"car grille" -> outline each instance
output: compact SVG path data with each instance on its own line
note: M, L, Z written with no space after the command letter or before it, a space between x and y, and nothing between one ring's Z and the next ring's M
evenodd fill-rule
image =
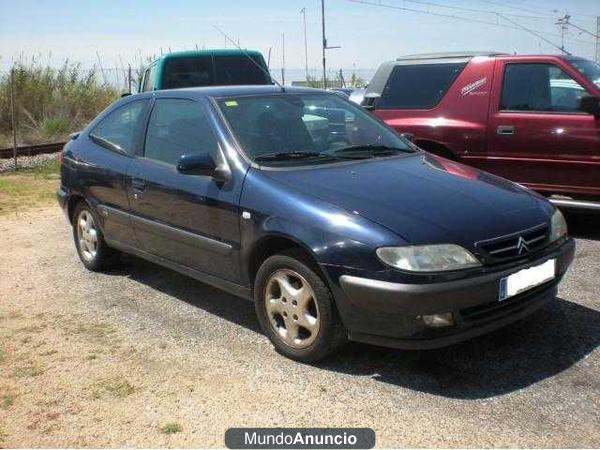
M475 245L487 258L491 262L498 262L526 256L543 248L547 245L549 236L549 226L545 223L538 226L505 236L477 242Z

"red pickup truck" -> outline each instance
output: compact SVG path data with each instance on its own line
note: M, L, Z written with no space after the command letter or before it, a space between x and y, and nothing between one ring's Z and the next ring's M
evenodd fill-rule
M471 165L512 180L547 195L558 194L554 201L565 206L600 209L600 65L591 61L570 56L534 55L530 56L495 53L441 54L410 55L381 65L369 86L362 104L398 131L414 134L416 144L433 153Z

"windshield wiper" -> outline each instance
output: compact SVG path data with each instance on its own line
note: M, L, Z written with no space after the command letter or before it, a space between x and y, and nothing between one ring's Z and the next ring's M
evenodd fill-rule
M398 153L414 153L415 150L408 148L393 147L377 144L367 144L363 145L353 145L339 149L333 152L336 156L364 158L368 158L376 156L383 156L392 155Z
M293 160L297 159L314 158L326 157L328 156L318 152L300 151L294 151L292 152L276 152L263 154L255 157L255 161L268 161L266 160L275 161Z

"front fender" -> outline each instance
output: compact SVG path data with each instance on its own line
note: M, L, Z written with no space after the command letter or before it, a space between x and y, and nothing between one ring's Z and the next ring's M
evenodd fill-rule
M247 176L242 193L240 206L242 211L241 230L242 265L247 270L252 252L262 239L273 236L282 237L294 242L309 251L320 265L334 265L363 270L378 271L384 268L375 255L375 249L382 246L406 244L406 242L393 232L353 212L346 211L336 206L309 195L304 194L264 176L257 170L251 169Z

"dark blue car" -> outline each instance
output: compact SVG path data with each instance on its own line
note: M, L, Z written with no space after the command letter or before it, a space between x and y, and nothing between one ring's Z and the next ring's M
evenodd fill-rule
M85 267L93 271L107 268L121 252L131 253L254 301L261 327L281 354L302 361L315 361L331 353L348 339L402 348L423 349L451 344L496 328L523 317L555 297L558 284L572 260L575 248L561 213L545 199L513 183L422 151L371 115L336 94L317 90L268 86L198 88L150 92L122 98L102 113L64 148L59 201L72 224L76 248Z

